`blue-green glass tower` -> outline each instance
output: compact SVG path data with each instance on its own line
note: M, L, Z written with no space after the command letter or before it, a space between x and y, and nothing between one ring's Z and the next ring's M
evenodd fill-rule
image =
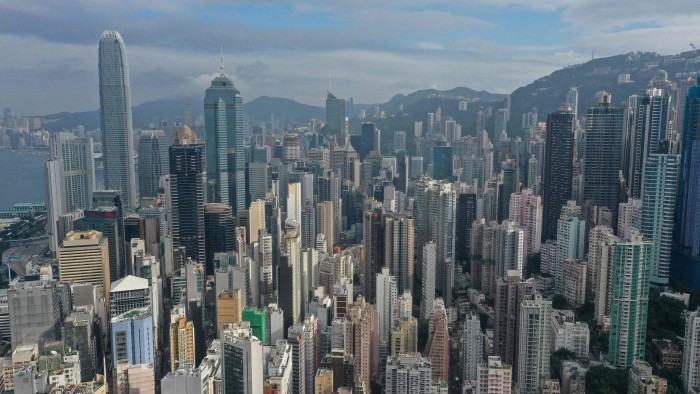
M218 202L230 205L234 216L245 209L245 164L243 118L243 105L240 93L230 78L223 73L223 58L222 56L221 74L211 82L211 86L206 91L204 105L205 127L206 136L207 188L208 202Z

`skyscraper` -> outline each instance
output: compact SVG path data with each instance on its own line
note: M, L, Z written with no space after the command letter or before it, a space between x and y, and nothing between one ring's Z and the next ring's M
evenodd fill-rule
M685 329L685 339L683 351L682 374L684 387L684 391L690 393L692 389L696 389L700 388L700 309L698 310L689 312L686 316Z
M611 324L609 339L609 353L608 358L611 363L619 367L629 367L635 359L644 360L645 354L646 333L649 292L649 266L652 242L648 240L643 239L641 235L633 233L629 239L617 243L614 249L612 282L610 287L611 295L611 306L610 310Z
M543 216L542 241L556 238L557 224L562 207L571 197L571 192L573 172L573 144L574 136L573 131L575 120L570 107L564 107L558 111L548 115L547 122L545 160L544 166L543 205Z
M578 111L578 98L579 94L577 87L571 87L567 93L566 96L566 104L571 107L574 115L574 119L578 118L577 117Z
M462 361L463 381L464 389L471 387L475 389L477 382L479 365L483 362L483 351L484 337L481 328L479 316L475 313L471 313L466 316L462 338L462 348L463 354Z
M385 386L386 394L400 394L404 393L423 394L428 394L433 392L431 384L432 378L432 366L430 360L421 356L419 353L404 353L387 359Z
M443 146L435 146L433 149L433 179L451 181L453 172L453 147L445 145Z
M13 350L20 346L32 346L37 343L60 340L61 336L61 297L55 281L25 281L11 284L7 292L10 329L10 334Z
M108 246L107 239L99 232L93 230L86 232L69 232L60 247L58 252L59 270L59 276L61 281L69 283L73 282L88 283L102 286L104 296L107 297L110 291L110 270Z
M384 261L385 266L389 267L391 274L395 277L397 282L398 294L402 294L406 290L412 291L414 278L414 220L403 214L389 214L384 216L384 250L385 254Z
M617 222L618 205L620 201L620 179L619 172L621 168L622 141L624 117L624 108L612 105L612 99L610 94L606 93L601 96L599 104L588 108L585 141L583 173L583 200L590 200L594 206L607 207L613 214L612 222L615 227ZM548 166L558 164L547 162Z
M329 91L326 100L326 119L327 137L334 137L336 145L342 146L347 143L348 130L347 117L347 107L345 99L339 99L331 93Z
M518 363L517 359L519 350L519 330L521 307L522 302L528 297L536 292L536 285L533 279L521 280L519 271L510 271L505 279L497 279L496 284L494 331L494 347L493 352L500 357L507 363L517 367Z
M382 272L376 275L376 289L377 295L376 306L378 314L379 340L380 363L384 361L389 352L389 342L394 321L397 320L397 303L398 299L396 278L389 273L389 269L385 267Z
M212 275L214 271L213 261L215 252L229 252L235 250L235 222L232 213L231 207L222 203L209 203L204 205L205 244L205 265L207 274Z
M223 73L223 56L220 75L213 80L210 87L206 90L204 102L204 115L206 135L206 147L207 201L224 203L231 206L233 215L236 216L246 208L244 136L243 121L243 105L240 91L235 87L233 81Z
M519 193L513 193L510 197L510 201L509 220L513 221L523 228L525 232L525 251L527 255L536 254L540 254L542 233L542 200L540 196L535 194L529 189L524 189Z
M676 211L676 235L683 247L689 248L693 256L700 256L700 226L697 225L700 214L700 179L700 115L700 77L697 77L695 86L690 87L686 98L681 147L681 166L678 203Z
M221 379L223 386L222 394L251 394L263 392L264 368L262 342L254 336L248 322L242 322L222 331L221 337L222 357L221 365L222 371Z
M111 322L112 363L113 369L122 364L132 365L143 364L152 364L155 360L154 328L154 320L149 308L140 308L131 310L122 314L112 317Z
M523 301L520 308L519 317L519 354L517 368L517 380L520 393L539 394L541 386L544 380L549 378L551 349L550 348L550 329L552 314L552 302L543 298L539 293L535 293L532 297Z
M554 269L555 283L556 287L561 291L563 288L563 276L562 276L564 261L568 259L584 259L586 221L581 220L579 216L568 214L565 207L562 208L562 213L560 219L558 220L555 263ZM573 205L573 200L569 202Z
M121 35L115 31L105 31L102 36L99 47L99 65L100 124L102 136L102 149L104 160L104 169L105 189L120 190L124 207L128 210L137 206L136 184L130 89L128 65L125 46Z
M422 251L422 258L421 260L423 265L422 270L422 294L420 308L420 317L423 319L428 319L433 313L433 301L435 298L435 281L436 247L435 243L431 241L424 245Z
M668 285L670 270L671 249L673 237L674 223L674 214L679 173L680 158L678 154L652 153L647 157L644 173L644 179L642 193L643 206L641 212L641 232L644 237L652 241L651 254L649 258L650 268L650 281L655 284L663 286Z
M205 183L207 178L205 151L205 145L198 141L195 133L188 126L182 126L175 134L174 144L170 148L170 177L171 183L173 244L175 248L184 247L188 257L203 264L205 259L205 235L204 204L206 197Z
M480 394L511 394L512 376L512 366L507 364L502 363L501 358L497 356L489 356L487 362L479 366L477 376L477 385L475 393Z
M161 176L168 174L169 170L168 161L168 145L165 139L165 133L161 130L148 130L142 132L139 140L138 157L138 173L139 193L141 198L147 197L154 198L158 195L159 185Z
M457 197L455 225L455 261L459 263L465 263L469 260L470 252L471 226L476 219L477 211L477 195L473 192L462 192Z

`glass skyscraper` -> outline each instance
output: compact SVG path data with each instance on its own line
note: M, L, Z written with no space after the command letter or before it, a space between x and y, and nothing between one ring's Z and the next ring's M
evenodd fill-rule
M222 65L221 74L212 81L210 87L205 91L204 108L206 139L207 188L208 202L216 202L231 205L234 217L246 209L244 136L243 121L243 105L240 93L230 78L224 74Z
M120 190L124 207L126 209L134 208L137 204L135 166L133 139L130 89L128 67L125 45L119 33L115 31L104 31L99 46L99 79L100 111L105 188L113 190Z
M168 145L165 139L165 133L161 130L149 130L141 133L138 150L139 154L138 160L139 190L140 197L157 197L158 193L161 176L168 174Z
M564 107L558 111L548 115L547 120L546 140L543 193L543 222L542 237L543 241L556 238L558 221L562 208L571 197L573 167L574 115L570 107Z

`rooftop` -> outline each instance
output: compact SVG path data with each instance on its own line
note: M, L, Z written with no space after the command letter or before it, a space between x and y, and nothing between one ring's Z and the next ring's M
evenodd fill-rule
M148 280L144 278L140 278L132 275L129 275L112 283L111 289L111 293L139 290L148 289Z

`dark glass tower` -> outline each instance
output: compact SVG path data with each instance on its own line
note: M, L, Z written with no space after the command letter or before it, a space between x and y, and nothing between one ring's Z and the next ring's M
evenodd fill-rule
M455 261L465 263L469 260L470 252L471 226L476 217L477 209L477 196L473 193L460 193L457 197L455 236Z
M700 226L697 221L700 216L700 74L698 74L696 86L689 87L685 108L681 150L681 162L679 192L676 214L676 237L684 247L690 248L693 256L700 256Z
M374 146L375 138L375 134L377 131L374 123L363 123L361 126L361 138L359 154L360 154L360 160L364 160L368 156L371 151L376 150L376 147Z
M444 180L451 181L453 172L453 146L435 146L433 149L433 179L438 180Z
M138 161L139 185L139 193L141 197L149 197L154 198L158 195L160 177L168 173L168 146L165 140L165 132L158 130L151 130L142 132L139 142L139 157Z
M584 153L583 176L583 201L590 200L595 206L608 208L613 214L612 220L613 228L617 227L618 208L621 188L620 177L622 146L622 138L624 130L624 108L611 105L611 95L606 93L601 96L599 105L588 108Z
M205 238L206 254L205 268L207 275L214 275L214 269L213 263L214 259L214 254L220 252L227 252L234 251L236 247L235 242L235 222L232 215L232 211L230 206L220 203L210 203L204 205Z
M206 139L207 185L208 202L217 202L230 205L234 216L246 209L244 136L243 119L243 104L239 90L235 87L232 80L223 73L223 62L222 60L221 74L212 81L210 86L205 93L204 108Z
M119 33L115 31L104 31L99 46L99 80L100 114L102 141L102 149L104 160L104 171L105 189L120 190L125 210L137 206L134 151L129 76L125 45Z
M563 107L558 111L548 115L546 136L543 195L543 219L542 240L556 239L557 224L561 211L561 207L571 198L572 176L573 166L574 114L569 107Z
M186 126L182 126L175 134L174 144L169 149L172 209L172 227L174 248L185 247L187 256L200 263L204 263L205 257L205 234L204 203L206 199L205 183L207 174L206 169L205 148L204 144L197 141L195 133Z

